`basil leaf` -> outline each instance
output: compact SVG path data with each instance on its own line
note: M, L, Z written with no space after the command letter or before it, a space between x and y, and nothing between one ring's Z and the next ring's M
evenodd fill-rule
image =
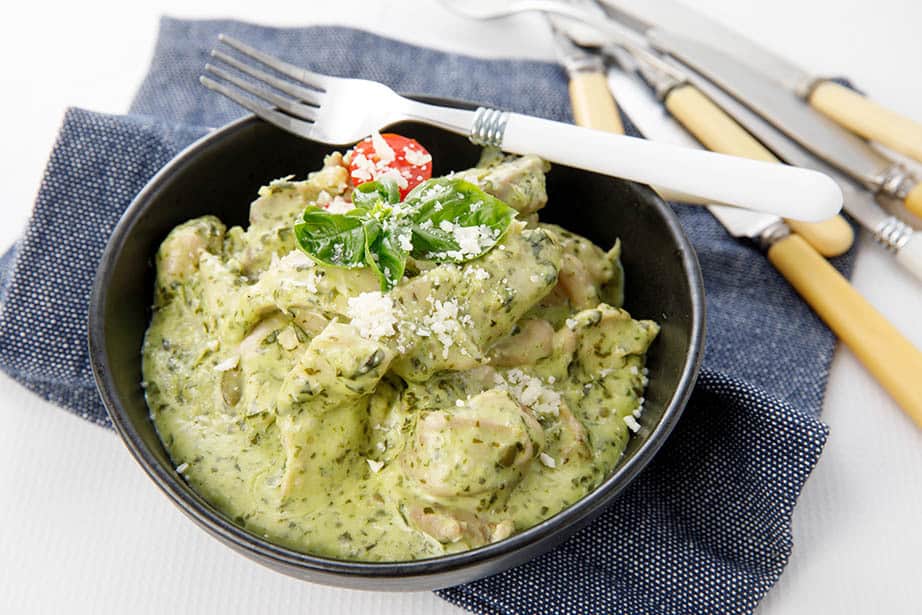
M365 265L365 228L366 221L363 216L350 212L346 214L333 214L316 207L309 207L302 216L303 221L295 225L294 230L297 243L302 250L317 261L334 266L349 268L357 268Z
M400 202L400 191L399 187L394 179L390 177L383 177L377 180L364 183L358 186L353 190L352 197L353 204L357 207L370 209L380 202L387 204L395 204Z
M402 207L405 216L412 220L412 257L424 260L463 262L479 257L491 249L502 239L516 215L516 211L498 199L486 193L473 184L464 180L452 178L438 178L429 180L421 184L408 194Z
M408 255L406 251L401 248L399 240L392 231L385 228L375 220L371 219L365 223L365 262L375 271L379 278L382 291L388 291L399 283L404 274Z

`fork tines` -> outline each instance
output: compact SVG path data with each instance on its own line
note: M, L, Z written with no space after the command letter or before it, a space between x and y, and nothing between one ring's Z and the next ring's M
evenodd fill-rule
M261 70L218 49L212 49L211 54L213 59L252 79L245 79L221 67L210 63L204 69L218 80L202 75L199 81L205 86L221 94L267 121L287 130L308 136L323 99L327 77L289 64L253 48L221 33L218 40L243 55L260 63L280 74L300 82L304 86Z

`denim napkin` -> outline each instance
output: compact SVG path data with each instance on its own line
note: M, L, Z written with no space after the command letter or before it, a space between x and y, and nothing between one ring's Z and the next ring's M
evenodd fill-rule
M751 611L781 575L792 548L790 521L795 502L824 445L828 431L818 418L835 339L757 250L733 240L702 208L677 206L677 212L698 253L704 273L708 304L708 338L703 372L682 421L660 454L599 519L558 549L523 566L474 583L437 592L444 599L478 613L743 613ZM459 98L558 120L570 120L566 77L556 65L529 61L484 60L419 48L356 30L334 27L276 29L229 21L187 21L164 18L150 71L126 116L109 116L76 109L67 112L38 194L34 212L21 240L0 259L0 368L37 394L100 425L109 423L96 393L86 353L86 313L92 278L107 239L118 218L147 180L182 148L207 131L243 114L236 106L201 87L196 79L219 32L226 32L291 62L331 74L376 79L399 91ZM835 263L845 272L851 267L851 255Z

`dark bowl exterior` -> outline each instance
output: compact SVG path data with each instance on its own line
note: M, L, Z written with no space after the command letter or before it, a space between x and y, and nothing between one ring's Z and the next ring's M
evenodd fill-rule
M655 319L663 329L648 355L649 383L641 430L630 442L620 466L595 491L551 519L503 541L467 552L420 561L385 563L350 562L317 557L277 546L240 528L193 491L175 471L150 418L141 387L141 345L149 320L154 277L151 258L171 228L193 217L215 213L228 225L246 223L249 204L262 184L275 177L304 173L319 167L322 157L336 148L294 137L250 116L222 128L193 144L156 175L131 204L113 233L98 270L91 299L89 319L89 351L99 391L115 427L129 449L157 486L187 515L216 538L247 557L280 572L306 580L350 588L376 590L424 590L465 583L519 565L558 545L601 512L653 457L676 424L692 390L703 352L705 303L701 273L694 251L670 208L647 187L567 167L555 167L548 176L549 206L541 213L544 220L561 224L606 247L621 237L626 275L626 307L634 317ZM433 154L435 176L475 164L480 150L464 138L430 126L408 122L394 126L391 130L417 139Z

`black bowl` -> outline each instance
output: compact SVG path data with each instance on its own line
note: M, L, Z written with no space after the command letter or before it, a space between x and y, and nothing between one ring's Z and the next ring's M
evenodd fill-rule
M694 385L703 349L704 301L701 273L694 252L671 209L647 187L567 167L555 167L548 176L549 206L542 212L544 220L560 224L608 247L620 236L626 273L626 307L634 317L655 319L663 329L648 354L649 383L641 430L630 442L622 462L600 487L566 510L536 526L503 541L463 553L424 560L390 563L368 563L334 560L297 552L271 543L240 528L191 489L176 472L155 431L141 388L141 344L150 319L154 276L151 258L171 228L197 215L216 214L228 225L246 223L249 205L259 187L273 178L315 170L332 147L292 136L251 116L233 123L196 142L158 173L131 204L113 233L97 273L89 314L89 350L98 388L115 427L130 451L160 489L188 516L216 538L246 556L273 569L302 579L352 588L394 590L433 589L467 582L519 565L558 545L601 512L653 457L676 424ZM435 175L472 166L480 150L463 138L433 127L409 122L391 127L396 132L418 139L433 155Z

